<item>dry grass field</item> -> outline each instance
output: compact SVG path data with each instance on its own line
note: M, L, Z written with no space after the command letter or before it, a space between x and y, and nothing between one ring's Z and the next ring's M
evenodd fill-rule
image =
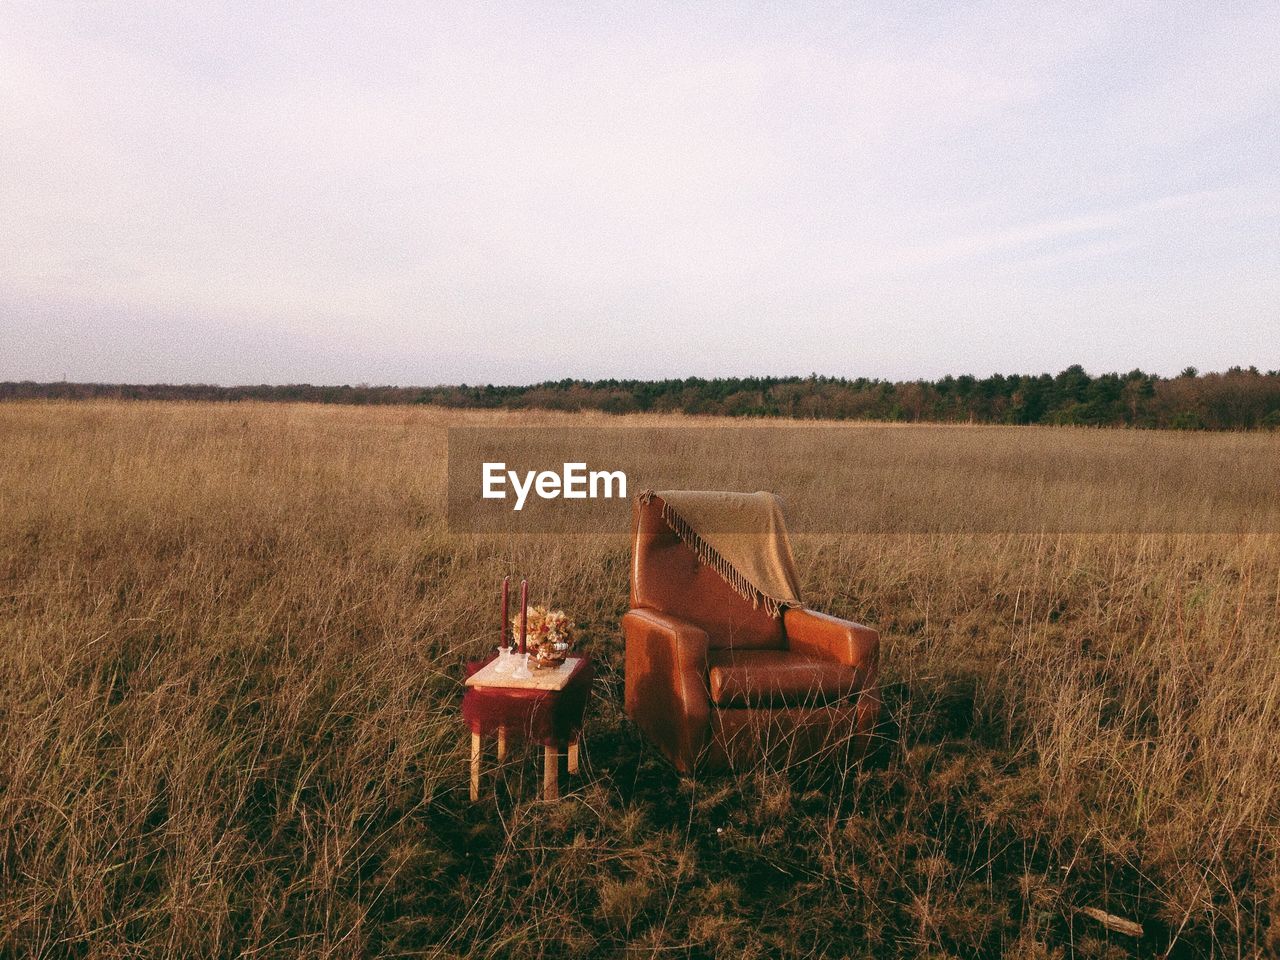
M813 533L794 538L809 602L882 630L887 703L901 733L866 766L764 765L732 777L680 781L622 717L620 616L627 604L626 534L506 537L451 532L444 520L448 426L620 424L604 417L446 412L431 408L95 403L0 404L0 955L46 957L423 957L1270 956L1280 952L1280 542L1276 533ZM601 664L579 776L556 805L537 802L533 751L488 774L483 802L468 804L462 728L457 715L462 661L490 643L494 586L504 573L529 576L538 594L573 610ZM971 433L996 464L1085 463L1104 446L1132 445L1135 470L1194 462L1203 488L1256 489L1256 502L1192 499L1187 529L1242 529L1239 520L1273 511L1280 437L1028 429ZM842 465L803 460L766 477L784 493ZM957 495L975 517L990 509L995 493L964 484ZM910 472L930 489L947 489L923 459ZM902 429L927 451L932 427ZM1106 498L1132 515L1150 504ZM739 457L744 484L757 477Z

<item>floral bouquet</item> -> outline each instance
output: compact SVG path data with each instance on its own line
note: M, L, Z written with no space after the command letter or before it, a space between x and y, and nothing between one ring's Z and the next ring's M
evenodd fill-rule
M538 667L558 666L564 662L572 646L575 625L563 610L550 610L541 604L528 608L526 648L531 655L531 665ZM520 618L518 614L512 618L512 633L518 638L520 634Z

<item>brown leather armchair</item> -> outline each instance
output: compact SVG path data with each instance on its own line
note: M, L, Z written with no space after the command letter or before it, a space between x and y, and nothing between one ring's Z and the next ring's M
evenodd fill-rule
M877 682L879 635L874 629L795 606L775 618L737 593L711 566L705 565L664 519L660 497L636 501L634 512L630 610L622 619L625 641L625 711L682 773L698 769L720 770L752 764L765 752L785 751L792 757L811 756L834 744L850 743L859 756L867 751L882 707Z

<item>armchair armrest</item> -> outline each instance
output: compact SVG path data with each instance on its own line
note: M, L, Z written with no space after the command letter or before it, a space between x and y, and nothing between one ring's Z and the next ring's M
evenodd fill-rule
M858 669L864 686L873 682L878 671L879 635L877 631L857 623L803 608L790 608L784 611L784 628L790 649L826 659L832 659Z
M690 622L650 609L631 609L622 619L625 643L625 708L627 713L664 752L680 771L690 772L706 743L710 728L710 704L707 686L707 657L708 637L705 631Z
M853 748L859 756L867 756L884 737L879 726L883 700L878 686L879 636L877 631L857 623L802 608L792 608L784 611L784 628L790 649L811 655L835 660L856 668L861 689L857 702L853 742Z

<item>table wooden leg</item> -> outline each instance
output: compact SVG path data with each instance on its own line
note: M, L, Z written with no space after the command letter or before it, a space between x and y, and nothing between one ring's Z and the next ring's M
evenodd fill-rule
M579 740L576 738L569 743L568 747L567 770L569 775L577 775L579 771Z
M544 746L544 799L549 800L555 800L559 798L558 768L559 762L559 750L558 745L552 744Z
M497 758L500 762L506 760L507 750L507 731L505 726L499 725L497 733Z
M477 732L472 732L470 736L470 798L472 802L478 801L480 788L481 746L481 735Z

